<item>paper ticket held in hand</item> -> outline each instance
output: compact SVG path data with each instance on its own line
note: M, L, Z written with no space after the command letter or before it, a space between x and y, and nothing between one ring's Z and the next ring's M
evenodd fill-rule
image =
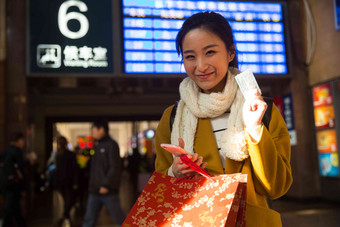
M250 96L255 88L256 89L258 90L260 94L262 94L260 89L254 76L251 70L249 69L237 75L235 78L243 95L245 99L249 98L249 94Z

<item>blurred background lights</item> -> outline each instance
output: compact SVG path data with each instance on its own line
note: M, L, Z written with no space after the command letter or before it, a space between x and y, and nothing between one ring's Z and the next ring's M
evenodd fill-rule
M147 130L145 132L145 137L148 139L153 139L155 135L155 131L151 129Z

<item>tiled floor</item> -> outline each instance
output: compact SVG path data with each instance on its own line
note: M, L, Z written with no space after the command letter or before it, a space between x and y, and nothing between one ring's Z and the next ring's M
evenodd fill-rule
M283 227L297 226L300 227L340 227L340 204L328 201L294 201L281 199L273 202L273 208L281 213Z
M317 200L313 201L295 201L291 199L280 199L272 202L272 207L281 214L283 226L288 227L336 227L340 227L340 204L337 203ZM32 208L27 215L29 217L28 222L28 226L37 227L47 227L56 226L55 224L61 212L60 198L50 192L44 193L37 196L34 203L32 203ZM125 176L121 190L121 201L123 209L128 213L134 202L132 198L131 186L128 182L128 176ZM102 209L102 211L97 226L102 227L115 226L110 218L106 209ZM77 213L73 211L74 220L73 221L75 227L81 227L84 211L78 211Z

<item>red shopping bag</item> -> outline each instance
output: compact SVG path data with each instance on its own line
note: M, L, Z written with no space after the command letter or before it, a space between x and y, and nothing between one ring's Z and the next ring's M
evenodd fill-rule
M213 227L224 226L245 226L246 198L246 187L247 175L238 173L237 174L221 175L213 177L213 181L203 177L197 176L190 179L181 179L180 181L176 178L156 172L154 172L150 179L128 215L122 226L129 227L135 226L142 227L168 226L175 227L195 227L202 226L206 227L215 226Z

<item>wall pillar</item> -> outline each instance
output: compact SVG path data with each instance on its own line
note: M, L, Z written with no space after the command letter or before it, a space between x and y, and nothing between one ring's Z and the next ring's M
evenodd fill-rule
M6 10L7 26L6 30L7 38L7 51L7 55L5 72L6 78L5 83L6 95L6 107L5 109L6 113L5 117L6 121L6 137L8 142L8 136L14 131L20 131L26 134L27 124L27 106L26 83L26 40L26 1L18 0L7 0Z
M291 161L293 177L293 184L287 195L303 199L319 197L320 195L320 182L318 170L318 163L315 148L315 139L313 119L312 97L309 85L308 72L307 68L304 64L306 50L305 41L305 18L303 2L298 0L288 0L288 14L293 16L288 16L289 20L290 36L292 56L291 61L291 72L292 78L290 86L292 91L295 126L297 133L297 145L292 147L291 157Z
M0 0L0 150L2 150L5 146L5 112L6 114L5 107L5 75L6 53L6 2L5 0Z

